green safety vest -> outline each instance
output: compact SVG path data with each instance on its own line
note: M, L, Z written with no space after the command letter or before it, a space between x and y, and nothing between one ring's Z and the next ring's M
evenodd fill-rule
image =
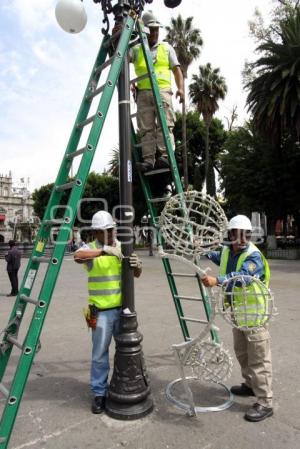
M110 256L102 255L94 259L92 269L88 270L87 264L83 264L88 273L88 302L94 305L100 309L107 309L121 306L122 302L121 293L121 261L115 256ZM95 241L88 244L91 249L98 249Z
M164 89L171 88L171 71L169 65L169 49L167 44L163 43L159 43L157 50L157 55L154 64L155 73L157 78L158 85L160 89ZM133 48L134 54L134 63L135 71L138 78L148 72L145 59L144 58L142 47L140 45ZM138 81L137 85L138 89L143 90L151 90L151 83L149 77L140 81Z
M261 284L255 283L242 287L234 287L232 291L230 306L232 308L234 319L238 326L249 327L254 327L263 325L267 321L268 307L266 300L269 296L269 292L268 288L270 279L270 271L268 262L256 246L251 241L248 248L239 256L236 267L236 271L240 270L243 263L250 254L256 251L260 253L263 261L265 274L263 283L265 287L263 288ZM223 248L221 255L220 268L220 276L226 276L227 266L230 250L227 246ZM244 293L246 292L246 305Z

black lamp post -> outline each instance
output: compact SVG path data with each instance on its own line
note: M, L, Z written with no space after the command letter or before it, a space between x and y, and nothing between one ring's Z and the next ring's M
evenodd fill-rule
M141 346L142 336L137 329L138 325L134 302L134 281L133 270L129 267L128 257L133 253L133 221L134 217L132 203L132 171L131 146L130 97L129 62L126 54L118 85L119 112L120 180L120 214L118 234L122 244L122 251L124 256L122 270L122 304L123 311L121 315L120 333L116 338L116 351L114 361L114 367L106 404L106 411L109 416L119 419L128 420L140 418L151 412L153 408L153 403L150 393L150 388ZM152 3L153 0L118 0L114 7L111 0L94 0L95 3L101 3L104 15L104 22L107 26L102 30L105 35L109 28L108 14L113 13L116 23L123 23L127 16L129 11L133 9L140 16L146 3ZM177 6L182 0L174 0Z

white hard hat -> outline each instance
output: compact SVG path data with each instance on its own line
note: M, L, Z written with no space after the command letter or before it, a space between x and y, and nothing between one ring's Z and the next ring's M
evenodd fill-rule
M234 229L247 230L252 231L252 225L250 220L247 216L243 215L237 215L237 216L232 217L228 224L228 228L226 229L230 230Z
M106 229L115 228L116 224L113 220L111 214L105 211L99 211L93 215L91 228L95 230L104 230Z
M152 12L153 11L148 11L143 14L142 18L143 24L144 22L145 27L151 28L152 27L162 27L161 23L159 21L156 17Z

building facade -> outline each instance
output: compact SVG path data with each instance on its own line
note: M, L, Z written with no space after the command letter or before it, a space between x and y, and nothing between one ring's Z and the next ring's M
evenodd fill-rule
M0 174L0 242L7 242L11 239L21 242L31 242L35 239L36 230L39 225L39 219L34 215L33 208L33 202L30 191L28 189L28 182L24 183L24 178L21 179L19 183L13 183L12 175L10 171L9 174L5 175Z

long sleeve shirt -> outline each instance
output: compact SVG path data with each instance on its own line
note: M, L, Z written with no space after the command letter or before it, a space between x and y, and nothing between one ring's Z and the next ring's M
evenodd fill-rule
M235 276L242 275L254 276L262 280L264 276L264 266L263 261L261 255L259 251L255 251L250 254L245 260L242 265L239 271L236 270L238 260L241 253L247 250L247 248L236 253L233 252L232 246L229 247L230 251L226 271L226 276L217 276L218 284L221 284L225 281ZM207 258L220 267L221 257L221 251L211 251L207 256Z

